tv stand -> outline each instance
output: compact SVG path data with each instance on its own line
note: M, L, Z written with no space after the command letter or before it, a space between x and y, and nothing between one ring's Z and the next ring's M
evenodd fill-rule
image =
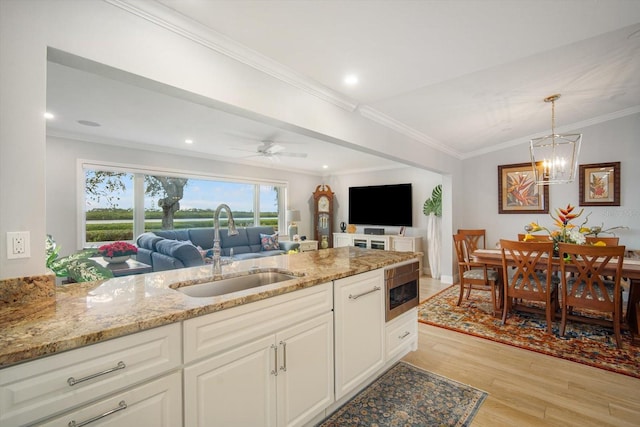
M379 235L363 234L341 233L333 233L333 241L334 247L355 246L371 249L388 250L399 251L403 252L407 251L412 252L422 252L422 237L411 237L395 235Z

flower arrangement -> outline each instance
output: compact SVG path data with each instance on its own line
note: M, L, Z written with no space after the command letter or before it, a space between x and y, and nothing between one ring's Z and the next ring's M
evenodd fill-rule
M98 249L99 254L105 257L114 257L130 255L136 254L138 250L136 246L133 245L126 242L118 241L113 243L100 246Z
M558 251L558 243L585 244L587 235L593 235L597 237L599 233L607 233L614 234L610 231L617 229L626 229L629 227L623 226L618 226L603 230L602 226L585 227L590 213L585 216L585 220L579 226L570 222L583 214L584 208L577 213L573 213L575 207L568 204L566 208L556 208L555 215L550 215L554 221L554 223L558 228L553 231L541 226L535 222L528 223L525 227L526 234L524 240L532 240L531 232L546 231L554 242L554 251Z
M557 251L558 243L563 242L563 243L584 244L586 240L585 235L591 232L590 228L584 227L588 220L588 214L585 218L585 221L579 226L571 223L571 221L581 216L584 209L577 213L573 213L575 207L568 204L566 208L556 208L556 215L550 215L558 229L552 231L545 227L540 226L537 222L533 222L524 227L527 232L524 241L531 240L531 232L546 231L550 236L554 243L554 251Z

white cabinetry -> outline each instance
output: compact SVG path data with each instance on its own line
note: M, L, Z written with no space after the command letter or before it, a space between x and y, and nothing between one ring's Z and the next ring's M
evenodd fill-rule
M81 415L93 413L89 418L102 414L102 408L115 409L121 400L133 408L139 408L143 405L126 401L131 394L126 391L129 387L159 376L181 365L181 351L180 324L173 324L62 353L0 370L0 425L5 426L23 425L50 418L112 394L107 400L93 405L95 410L83 410ZM168 419L180 421L171 425L181 425L182 413L180 400L169 399ZM118 417L138 411L126 409L113 414ZM146 398L134 393L134 400ZM170 391L181 396L181 389ZM146 422L134 425L153 425ZM116 406L111 404L115 398ZM79 423L79 417L74 419Z
M385 361L384 342L385 342L384 283L383 268L373 271L364 273L334 281L335 307L334 311L335 321L335 359L336 399L340 398L355 388L382 367Z
M385 343L385 350L386 354L385 359L387 362L401 357L408 352L417 350L418 331L417 312L417 308L413 308L388 322L385 327L385 332L386 336Z
M334 233L333 236L333 244L334 248L341 247L353 246L353 234L338 233Z
M185 362L195 361L184 368L185 426L289 426L302 425L324 410L334 400L333 385L333 341L332 286L328 283L190 320L184 322L185 348Z
M179 371L161 378L127 390L44 423L37 426L46 427L96 425L104 427L120 427L125 426L148 427L173 427L182 425L182 402L181 383L182 379Z
M305 252L314 251L318 250L318 243L320 243L316 240L305 240L299 242L299 248L300 252Z
M422 252L422 237L397 236L391 236L391 248L390 250L402 252Z
M422 237L417 237L390 235L351 234L339 233L333 233L334 247L355 246L372 249L390 250L404 252L422 252Z

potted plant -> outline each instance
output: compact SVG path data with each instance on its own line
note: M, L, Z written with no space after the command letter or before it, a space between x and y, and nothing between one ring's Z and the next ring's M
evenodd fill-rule
M103 258L106 262L111 263L121 263L125 262L133 255L137 253L137 247L133 245L126 242L120 241L112 243L103 245L98 248L98 252Z
M46 242L46 266L54 272L57 277L65 277L76 282L82 282L102 280L114 277L111 271L90 258L98 255L98 249L85 249L65 257L58 258L59 248L51 235L47 235Z
M442 185L438 184L432 191L431 197L426 200L423 206L423 213L428 219L427 230L428 260L432 278L439 279L441 275L440 268L441 225L442 207Z

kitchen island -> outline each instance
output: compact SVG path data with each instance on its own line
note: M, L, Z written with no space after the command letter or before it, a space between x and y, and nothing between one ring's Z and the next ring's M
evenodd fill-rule
M360 286L350 282L355 275L366 286L380 282L383 267L415 260L419 256L413 253L381 251L349 247L235 262L223 267L223 276L243 275L254 269L286 271L294 277L289 280L223 295L208 297L191 297L174 288L211 280L211 266L205 266L111 279L100 283L72 284L56 288L54 296L26 305L9 306L0 310L3 338L0 347L0 401L17 392L9 386L20 379L17 373L13 379L9 373L26 366L40 363L45 368L48 362L89 352L99 355L117 344L127 351L148 336L149 349L139 354L151 354L157 340L158 359L144 366L158 366L158 371L140 379L129 373L129 382L113 386L124 392L132 385L144 389L144 381L158 381L159 385L180 382L183 370L185 396L204 388L200 382L216 372L211 364L224 364L221 358L230 357L221 350L228 339L237 341L230 348L235 352L249 342L253 344L273 332L273 342L262 364L281 364L269 373L276 378L279 371L290 371L279 376L289 382L287 387L294 387L295 355L295 338L325 334L324 345L300 359L330 366L330 370L316 379L326 382L327 394L302 412L289 416L286 409L267 410L281 425L302 425L339 402L333 391L333 341L334 327L333 288L344 279L347 286ZM185 425L202 425L207 403L190 410L184 409ZM373 376L345 386L339 394L340 401L347 399ZM342 355L336 358L336 370L347 379L353 361ZM379 291L381 306L374 305L375 323L380 322L384 342L384 296ZM393 321L394 329L415 323L415 311ZM255 333L255 341L241 341L245 331L256 330L257 325L266 330ZM167 386L175 399L182 400L181 386ZM112 404L119 411L133 413L134 405L119 405L123 401ZM272 378L265 376L265 396L270 399ZM192 399L185 399L185 405L192 405L199 400L212 402L196 394ZM341 330L345 315L336 313L336 331ZM107 369L109 373L120 370L127 371L120 363L111 362L114 367ZM211 337L215 344L208 350L202 336ZM79 399L77 405L69 404L69 409L92 401L73 395ZM66 381L72 386L86 379L70 377ZM411 332L409 344L414 348L418 334ZM384 352L385 347L383 342L373 345L377 352ZM230 339L223 332L230 328L238 332ZM157 425L176 423L176 418L169 421L159 420ZM177 417L183 425L181 400ZM293 326L309 328L301 331L288 331ZM383 354L376 367L389 361ZM48 409L41 409L48 416L59 415ZM406 353L393 350L395 360ZM98 380L89 374L88 386ZM310 348L316 341L310 341L302 346ZM218 391L209 383L211 394ZM306 384L310 379L305 377L299 384ZM317 350L327 354L317 358ZM112 409L96 410L102 414ZM28 416L21 413L15 420ZM279 347L288 342L288 349Z

